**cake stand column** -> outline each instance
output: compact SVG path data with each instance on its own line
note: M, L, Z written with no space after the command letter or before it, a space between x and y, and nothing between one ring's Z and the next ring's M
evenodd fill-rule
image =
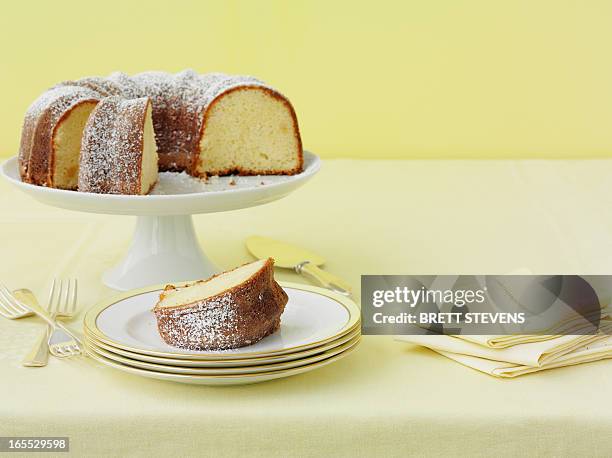
M121 262L106 272L103 277L103 282L109 287L119 290L126 290L168 282L176 282L207 278L218 272L217 267L205 256L200 247L195 232L191 215L181 215L177 216L138 216L135 230L129 250Z

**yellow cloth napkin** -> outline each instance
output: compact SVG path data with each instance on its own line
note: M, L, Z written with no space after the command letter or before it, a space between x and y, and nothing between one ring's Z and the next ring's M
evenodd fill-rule
M551 363L560 357L586 345L590 344L605 336L599 335L563 336L543 341L523 344L501 349L493 349L452 336L442 335L409 335L405 336L396 336L397 340L424 346L439 352L463 355L499 362L522 366L539 367Z
M563 321L549 329L545 330L541 333L530 335L459 335L456 337L491 348L507 348L515 345L529 343L537 342L554 339L562 335L581 335L593 326L587 320L601 314L601 319L608 321L612 320L611 310L607 309L589 314L585 317L576 318Z
M472 356L436 350L439 353L459 363L490 375L503 378L511 378L526 374L555 368L568 366L612 358L612 336L605 336L580 347L555 359L536 367L480 358Z

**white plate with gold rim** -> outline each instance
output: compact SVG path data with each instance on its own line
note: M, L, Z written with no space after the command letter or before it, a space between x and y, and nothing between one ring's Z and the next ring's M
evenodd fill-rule
M361 336L357 336L346 343L313 356L285 362L263 365L240 367L199 368L159 364L144 362L123 357L99 347L94 343L90 341L87 344L87 349L89 353L94 352L101 356L119 363L129 366L142 369L175 374L198 375L218 376L223 375L250 374L269 372L288 369L309 365L336 355L348 350L359 343Z
M89 353L90 357L96 361L102 364L131 374L154 379L190 384L207 385L240 385L258 383L292 376L318 369L335 362L352 353L359 346L356 345L336 355L314 363L289 369L248 374L226 375L211 376L203 375L197 375L175 374L157 371L141 369L117 362L104 357L94 352Z
M160 285L127 292L99 304L86 313L84 324L87 332L103 343L120 349L151 356L196 360L218 360L254 358L288 354L306 350L331 342L349 333L360 320L360 310L352 300L331 291L313 286L287 282L279 282L289 296L289 300L281 317L281 327L277 332L252 345L231 350L215 351L193 351L175 348L164 343L159 335L155 318L151 310L157 301L164 286Z
M198 368L221 368L228 367L232 368L257 366L281 363L310 357L335 348L345 344L356 337L361 335L360 325L359 321L347 334L331 342L303 351L267 357L239 359L207 360L201 360L179 359L153 356L141 354L117 348L100 341L90 334L85 329L85 336L88 343L104 350L129 359L142 362L173 366L178 366Z

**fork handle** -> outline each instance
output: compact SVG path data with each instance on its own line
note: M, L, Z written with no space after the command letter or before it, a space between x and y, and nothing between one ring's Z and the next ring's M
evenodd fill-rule
M37 301L27 302L29 303L24 303L17 299L20 304L24 307L30 310L45 321L46 323L54 329L59 325L48 312L39 305Z
M58 328L62 330L72 337L76 342L82 345L81 339L68 329L61 323L57 322L51 315L36 302L25 304L21 301L17 301L24 307L31 310L48 324L52 331Z
M50 326L45 326L45 330L41 334L36 343L31 350L25 357L22 362L23 367L43 367L47 365L49 357L49 351L48 342L49 334L51 329Z

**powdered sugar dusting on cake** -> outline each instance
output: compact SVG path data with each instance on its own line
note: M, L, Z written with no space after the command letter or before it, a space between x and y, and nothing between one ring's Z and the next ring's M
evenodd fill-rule
M201 75L192 70L185 70L176 74L158 71L145 72L132 76L119 72L112 73L107 79L107 84L103 84L97 79L92 77L72 82L63 83L98 89L100 93L96 94L98 98L111 94L117 94L126 99L149 97L152 103L152 115L156 141L161 160L162 166L167 163L170 168L180 171L186 169L191 162L192 155L198 150L204 112L210 103L222 93L239 86L252 85L267 87L264 83L251 76L232 76L221 73L212 73ZM170 158L165 161L164 156Z
M171 320L164 321L164 331L173 341L181 342L178 347L193 350L205 348L213 348L224 349L236 347L239 341L238 336L237 314L231 293L225 293L214 299L199 303L195 309L170 311Z
M186 194L202 192L205 187L205 180L193 177L184 172L177 173L175 172L162 172L158 174L158 181L150 194L155 195L167 195Z
M100 94L87 88L72 86L57 86L44 93L31 104L26 113L26 117L33 119L37 118L45 113L58 120L62 115L76 104L88 99L93 100L98 100L101 98Z
M27 182L45 186L49 185L51 174L49 168L52 163L49 157L52 152L53 132L64 115L80 103L88 101L96 102L103 98L97 93L88 88L71 86L56 86L45 92L30 105L24 119L19 154L19 168L22 179Z
M201 111L203 106L204 89L201 84L199 75L191 70L187 70L174 75L163 72L147 72L135 75L131 80L139 89L139 94L145 94L151 98L153 107L153 122L160 160L161 170L186 170L192 162L193 154L197 151L202 117Z
M251 76L235 75L226 75L219 73L209 76L203 75L201 79L205 87L204 94L204 102L203 109L207 108L210 103L216 98L222 94L232 89L243 86L254 86L263 87L275 92L275 90L261 81Z
M175 291L181 294L180 290L195 287L200 283L215 281L215 277L177 288L169 284L160 296L160 300L152 310L157 320L158 330L163 341L172 346L193 350L225 350L252 344L276 331L280 325L280 319L288 300L288 295L273 278L273 260L269 259L263 263L256 261L259 270L238 282L230 280L231 285L225 285L226 289L214 295L201 294L200 299L189 299L179 297L178 302L163 302ZM245 265L232 270L247 267ZM218 275L230 274L230 271Z
M83 136L79 176L79 189L86 192L108 193L115 194L138 194L140 190L140 171L142 144L143 140L141 128L143 124L148 102L146 98L127 100L120 97L108 97L99 103L91 115Z
M133 80L130 76L124 73L120 72L115 72L108 76L108 80L115 84L120 90L123 97L129 99L138 98L142 97L143 92L139 86Z
M87 88L97 93L101 97L105 97L115 95L121 95L122 91L121 88L107 78L99 77L87 77L76 81L66 81L59 84L58 86L73 86Z
M48 159L52 151L51 143L54 130L62 116L78 104L87 101L100 102L114 97L126 102L147 97L151 99L153 127L159 158L159 171L191 171L199 152L205 112L212 102L223 93L241 86L259 86L275 91L252 76L232 76L221 73L210 73L201 75L191 69L174 74L158 71L142 73L132 76L119 72L113 73L106 78L90 77L60 83L42 94L30 107L25 117L19 156L20 173L24 181L46 186L52 165ZM124 121L89 123L86 129L88 142L96 149L96 154L85 156L83 178L79 180L79 190L86 191L105 188L102 184L113 191L94 191L103 192L124 193L115 181L128 182L136 177L139 166L126 163L134 146L133 137L129 131L131 114ZM205 190L223 190L214 188L207 182ZM100 116L107 107L97 111ZM123 173L118 177L111 177L115 173ZM91 179L91 186L83 185Z
M274 176L270 175L262 176L235 176L235 175L219 177L220 176L211 176L206 179L201 179L190 175L185 172L161 172L158 176L158 181L150 194L153 195L173 195L199 193L226 191L230 192L239 189L251 189L291 180L292 176L280 175Z

